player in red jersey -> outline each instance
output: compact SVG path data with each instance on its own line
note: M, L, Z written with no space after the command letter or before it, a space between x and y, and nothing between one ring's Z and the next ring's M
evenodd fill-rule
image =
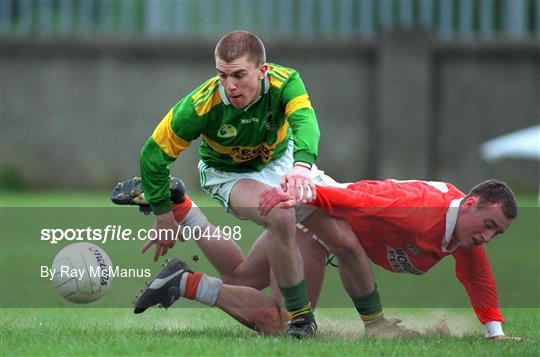
M464 285L477 317L486 328L486 336L492 338L505 338L502 328L503 317L500 312L496 287L491 267L482 244L490 242L496 235L503 233L517 216L517 208L513 194L506 184L496 180L485 181L474 188L466 195L449 183L418 181L400 181L391 179L383 181L361 181L340 187L317 187L317 195L309 204L324 208L333 216L345 219L352 229L372 262L390 271L422 275L443 258L451 254L456 260L455 272L458 279ZM263 215L274 207L290 207L296 204L287 194L275 188L264 193L260 202L260 210Z

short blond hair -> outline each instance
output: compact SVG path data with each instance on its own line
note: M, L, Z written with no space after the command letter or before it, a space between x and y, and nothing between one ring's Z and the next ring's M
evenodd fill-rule
M229 33L222 37L217 44L214 53L215 57L227 62L231 62L245 55L258 66L264 64L266 61L266 56L264 44L257 36L249 32L241 30L237 30Z

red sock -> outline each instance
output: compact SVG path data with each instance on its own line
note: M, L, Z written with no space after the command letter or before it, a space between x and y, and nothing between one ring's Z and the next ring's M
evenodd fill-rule
M180 222L185 218L192 206L192 202L190 198L186 195L185 197L185 201L181 203L173 203L172 208L173 214L176 221L176 222Z
M198 272L192 273L194 274L189 273L187 274L185 288L184 297L188 299L194 300L196 297L199 286L200 281L203 276L203 273Z

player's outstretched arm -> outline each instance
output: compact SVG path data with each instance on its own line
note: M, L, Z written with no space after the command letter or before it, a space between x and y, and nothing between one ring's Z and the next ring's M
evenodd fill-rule
M472 248L466 249L460 247L454 251L453 256L455 259L455 273L457 278L464 286L475 313L480 322L485 326L485 337L492 339L501 339L505 336L502 326L504 319L500 311L499 306L498 294L492 269L483 246L477 246Z

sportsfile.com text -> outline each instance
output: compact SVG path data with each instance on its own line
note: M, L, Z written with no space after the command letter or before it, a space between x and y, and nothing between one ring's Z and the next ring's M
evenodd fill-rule
M138 241L169 239L173 236L175 240L233 240L237 241L241 239L241 226L217 226L214 230L210 230L209 227L204 228L184 226L175 231L171 229L138 229L135 234L133 230L129 228L124 228L120 225L108 225L104 228L95 228L91 227L81 228L69 228L65 229L55 228L45 228L41 230L40 241L47 241L52 244L56 244L61 241L79 241L100 242L104 244L108 241Z

